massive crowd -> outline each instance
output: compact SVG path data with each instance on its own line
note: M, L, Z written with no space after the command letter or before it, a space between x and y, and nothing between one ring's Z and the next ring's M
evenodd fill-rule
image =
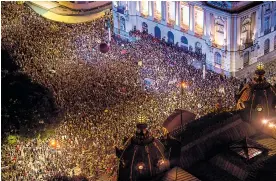
M202 76L202 71L191 66L189 62L197 59L193 55L179 51L174 48L158 43L147 36L135 42L129 43L112 39L110 50L107 54L100 53L98 46L105 38L106 31L104 27L105 20L113 17L109 15L92 22L68 25L47 20L35 13L26 6L6 2L1 5L2 15L2 48L7 49L22 71L29 76L32 80L50 89L54 96L55 104L63 113L60 124L55 128L53 135L45 140L41 140L39 136L26 139L19 139L15 145L10 145L4 142L1 146L2 150L2 180L46 180L55 175L84 175L90 180L98 180L99 178L112 179L116 177L117 162L114 146L122 146L122 141L125 136L129 136L133 133L138 117L142 115L148 118L150 128L155 136L160 136L161 125L173 110L180 107L180 91L179 82L183 80L188 85L182 96L183 102L183 108L195 113L199 117L215 110L215 106L219 101L223 108L231 110L235 107L234 95L239 86L239 81L233 78L229 78L207 71L205 80ZM147 77L152 83L147 90L144 81Z

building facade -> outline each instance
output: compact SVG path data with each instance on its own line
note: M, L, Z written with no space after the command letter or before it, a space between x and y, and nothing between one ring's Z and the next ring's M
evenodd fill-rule
M207 2L159 1L113 1L114 33L125 39L132 41L134 39L130 36L129 32L136 29L151 34L155 37L160 39L164 38L167 42L180 45L179 46L194 52L206 54L206 67L220 73L231 75L235 75L238 71L264 59L265 56L272 59L276 58L275 52L276 44L276 2L219 2L213 1Z

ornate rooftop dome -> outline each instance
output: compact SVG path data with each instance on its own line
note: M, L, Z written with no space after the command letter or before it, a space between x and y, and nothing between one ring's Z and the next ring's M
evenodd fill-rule
M263 64L258 64L253 81L245 85L238 95L239 97L238 101L237 106L238 109L243 110L242 116L245 121L253 121L263 119L268 119L274 116L276 116L276 89L272 85L267 82L265 76L265 72Z
M117 152L122 152L116 156L119 156L119 166L118 181L132 181L145 180L149 179L162 172L169 168L169 162L165 156L165 148L163 144L157 139L153 137L150 133L147 128L147 124L144 122L139 122L137 125L136 134L132 137L128 139L122 151L118 150Z

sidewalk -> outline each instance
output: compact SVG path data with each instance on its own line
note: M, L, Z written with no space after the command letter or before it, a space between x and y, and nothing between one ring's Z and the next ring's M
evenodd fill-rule
M111 5L100 8L95 8L91 10L85 11L80 11L72 10L64 6L63 6L56 2L44 1L31 1L33 2L27 1L29 2L25 2L28 6L32 8L35 12L48 19L55 21L67 23L80 23L92 21L101 17L105 15L105 12L108 12L111 7Z

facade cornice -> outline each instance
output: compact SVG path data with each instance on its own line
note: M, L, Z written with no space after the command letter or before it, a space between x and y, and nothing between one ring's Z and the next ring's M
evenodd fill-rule
M238 12L238 17L241 17L249 14L253 12L258 10L261 5L262 7L262 4L258 4L260 5L257 5L251 8L246 10L239 13Z
M232 13L236 13L238 14L251 8L259 5L263 3L263 1L253 1L249 3L245 3L244 6L243 6L239 8L231 9L232 8L226 9L224 7L220 7L215 5L211 3L205 2L205 5L210 7L214 7L212 8L225 12L232 14ZM238 1L237 3L239 3Z

